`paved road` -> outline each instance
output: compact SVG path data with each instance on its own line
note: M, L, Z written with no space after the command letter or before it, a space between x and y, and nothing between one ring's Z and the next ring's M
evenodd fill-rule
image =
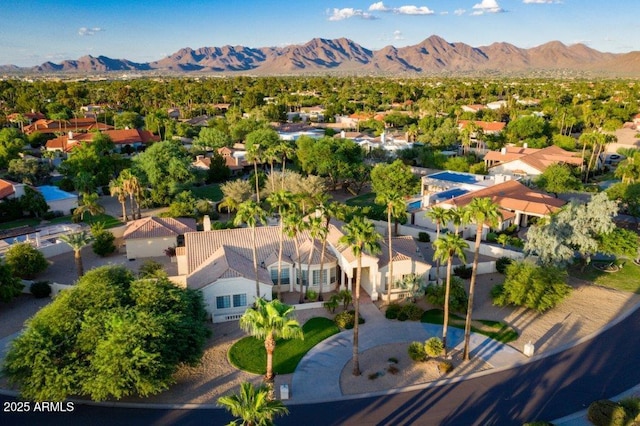
M277 425L359 425L520 425L524 422L539 419L549 420L562 417L585 408L594 400L611 397L640 384L640 309L604 333L591 340L560 353L531 362L526 365L473 379L421 390L385 396L317 404L290 405L290 415L277 421ZM1 413L0 423L4 425L25 424L76 425L224 425L230 420L226 412L218 409L177 410L95 407L76 405L73 413ZM4 409L7 397L1 397Z

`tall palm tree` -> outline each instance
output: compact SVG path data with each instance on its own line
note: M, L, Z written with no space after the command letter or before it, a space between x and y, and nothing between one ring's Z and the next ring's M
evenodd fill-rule
M434 259L447 263L447 271L445 289L444 309L443 332L442 339L446 356L447 348L447 332L449 317L449 305L452 269L452 265L454 256L462 260L463 264L466 260L465 249L469 249L469 246L462 237L450 233L438 239L434 242L435 253L434 251Z
M73 249L74 253L74 258L78 275L78 277L82 277L84 273L83 261L81 255L81 250L91 242L93 238L87 231L83 231L79 232L73 233L60 236L59 239L69 245Z
M303 331L299 323L293 316L295 309L291 306L285 304L277 300L267 301L262 298L258 298L255 302L254 307L247 309L239 321L240 327L254 337L258 339L264 340L267 357L265 381L273 381L273 354L275 350L277 338L286 339L304 339Z
M278 259L277 298L281 300L281 280L282 260L284 236L284 213L290 209L295 205L295 196L290 192L282 190L270 193L266 200L270 205L272 209L277 209L279 217L279 226L280 230L279 235L279 244Z
M128 194L130 201L131 212L133 220L141 218L140 205L142 190L142 185L139 178L133 173L131 169L125 169L120 173L119 177L122 181L124 191Z
M380 252L380 245L378 241L381 237L377 232L372 222L359 216L355 216L349 223L345 225L343 229L345 233L339 240L341 244L345 244L349 246L357 260L357 265L354 306L355 314L353 333L353 375L358 377L361 373L359 366L359 350L358 346L359 330L359 306L360 290L362 267L362 257L363 253L376 254Z
M436 241L440 240L440 233L442 226L447 224L452 218L452 214L450 213L450 209L446 209L438 206L434 206L426 212L426 217L430 219L434 223L436 227ZM436 282L439 282L440 274L440 260L438 257L436 260Z
M282 179L283 179L282 183L284 186L284 179L287 159L292 157L295 153L293 148L288 141L281 141L276 147L276 151L279 155L282 161L282 169L281 167L282 175Z
M257 387L247 381L241 384L240 393L233 395L229 395L223 396L218 399L218 405L222 406L234 416L242 421L241 425L246 426L252 426L273 425L273 418L285 415L289 413L288 408L279 400L274 400L269 397L270 389L264 385ZM230 424L236 425L235 421Z
M247 153L247 159L249 162L253 162L254 166L255 187L256 199L257 202L260 203L260 195L259 180L257 164L262 161L260 150L260 144L253 144L248 148Z
M274 162L280 159L280 158L277 152L277 146L269 147L264 153L262 159L270 164L270 176L274 176ZM270 187L271 192L275 191L275 180L271 178L271 189Z
M307 228L311 239L311 246L308 257L307 272L307 289L312 282L311 267L313 257L315 250L315 243L317 239L321 239L326 238L327 231L323 224L322 218L318 216L313 215L308 218L307 224ZM323 275L324 271L321 269L319 278L321 283L325 277Z
M110 180L109 185L110 195L117 198L121 205L122 209L122 217L124 223L128 221L126 206L127 194L125 190L124 191L124 187L122 179L118 178Z
M259 204L252 200L248 200L240 204L236 215L234 219L234 224L238 226L244 223L252 229L252 245L253 263L255 278L256 294L255 298L260 298L260 291L258 273L257 252L256 227L259 223L263 224L266 223L266 212Z
M320 270L324 271L324 265L327 239L329 231L330 223L332 218L338 216L340 213L342 204L335 202L330 202L328 196L325 194L319 198L319 204L317 205L317 209L324 220L324 226L325 230L321 237L322 243L320 263ZM323 284L324 282L321 276L318 300L323 302ZM327 275L329 280L331 278Z
M293 209L288 211L284 219L283 225L285 234L294 240L294 245L296 252L296 260L297 266L296 278L299 285L299 290L300 294L299 299L299 303L304 303L304 297L302 273L302 267L299 244L298 236L306 227L306 223L300 213L297 209Z
M476 234L472 272L470 283L468 305L465 326L465 337L463 357L465 361L469 361L469 346L474 295L477 273L479 258L479 252L482 236L483 226L486 224L490 226L496 226L502 217L499 206L493 202L489 197L475 198L466 206L465 215L468 223L476 224Z
M88 194L84 193L82 199L82 204L75 209L73 213L74 219L79 219L81 222L84 218L84 214L88 213L92 216L94 216L105 213L105 208L98 203L99 197L97 193Z
M406 211L406 204L402 195L399 191L391 190L387 192L377 194L376 196L375 203L386 205L387 215L387 225L389 268L389 276L387 282L387 291L386 300L387 304L391 304L391 294L392 284L394 283L393 266L393 253L392 242L393 238L392 227L392 220L398 217Z

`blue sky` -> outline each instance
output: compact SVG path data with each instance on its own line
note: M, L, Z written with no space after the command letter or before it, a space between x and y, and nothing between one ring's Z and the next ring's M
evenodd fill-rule
M251 47L279 46L306 42L315 37L332 38L347 37L367 48L375 50L391 44L398 47L416 44L435 33L450 42L464 42L475 47L503 41L525 48L536 46L552 40L559 40L567 44L583 43L598 50L617 53L640 50L640 22L636 0L347 0L223 0L145 0L109 0L103 1L77 0L2 0L0 16L0 65L32 66L48 61L59 62L65 59L76 59L87 54L143 62L158 60L184 47L243 45Z

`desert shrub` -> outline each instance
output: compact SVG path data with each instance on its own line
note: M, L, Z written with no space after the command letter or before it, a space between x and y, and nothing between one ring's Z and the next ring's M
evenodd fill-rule
M459 277L451 276L449 307L452 312L466 312L468 302L468 298L464 283ZM445 285L431 284L426 288L426 298L429 303L439 307L444 307L445 289Z
M388 319L397 319L398 315L402 308L401 304L396 303L392 303L387 306L387 308L385 312L385 317Z
M436 357L442 355L444 351L444 346L443 342L440 338L436 337L432 337L425 341L424 347L426 355L432 357Z
M496 269L498 273L504 274L507 266L514 262L511 258L505 257L504 256L499 258L496 262Z
M338 295L333 294L328 301L324 302L323 306L331 313L335 313L335 311L339 305L340 301Z
M629 419L633 419L636 423L640 425L640 397L636 396L633 396L620 400L619 403L625 410Z
M29 279L48 268L49 263L41 252L28 243L17 243L12 245L6 252L5 257L5 262L11 269L14 275L24 279Z
M471 278L472 272L472 267L469 267L465 265L460 265L454 268L454 274L459 277L464 279L468 279Z
M395 375L399 373L399 369L394 365L390 365L387 369L387 373L388 372L393 375Z
M368 379L370 380L374 380L376 379L381 375L377 372L373 372L375 373L371 373L368 375Z
M398 315L406 316L406 319L413 321L419 321L425 311L414 303L408 303L402 307Z
M624 407L618 403L608 400L598 400L590 404L587 413L587 417L590 422L596 426L624 426L630 423L627 413Z
M521 239L517 237L512 237L511 239L510 237L508 244L513 247L521 249L525 248L524 247L524 241Z
M425 347L424 349L424 344L420 342L414 341L409 344L408 349L408 354L411 359L416 362L420 362L425 360L426 356Z
M342 303L343 305L343 309L346 310L353 300L353 297L351 291L347 290L341 290L338 294L339 299Z
M487 242L489 242L493 243L497 241L498 234L497 236L497 234L493 232L489 232L486 237Z
M446 360L442 360L438 362L438 370L439 370L441 374L446 374L452 371L454 367L452 363L450 361Z
M418 241L421 242L430 242L430 237L428 233L424 232L419 232L418 235Z
M388 358L388 360L389 363L398 364L399 360L395 357L392 357Z
M355 315L355 311L351 310L352 311L344 311L340 313L335 316L334 321L337 326L342 329L352 329L354 326ZM363 324L365 321L361 316L359 319L359 324Z
M114 234L112 232L105 230L101 230L93 233L94 238L92 246L92 249L95 254L99 256L104 257L115 252L116 248L114 244L115 238Z
M402 311L402 309L398 314L397 319L398 321L402 321L403 322L409 319L408 313L406 311Z
M32 283L30 287L30 291L33 296L37 298L41 298L48 297L51 293L52 289L48 281L37 281Z
M570 293L571 287L565 283L566 271L550 266L542 267L526 261L520 261L511 263L506 269L502 291L492 289L493 303L499 306L511 305L527 307L541 313L556 306Z
M164 274L164 270L162 264L156 261L151 259L147 259L140 266L138 274L139 278L147 278L156 277L162 274Z
M504 231L505 234L512 235L516 232L517 232L517 228L518 228L516 224L511 224L513 225L508 226Z
M318 298L318 293L315 291L310 289L306 291L306 295L305 295L307 300L314 301Z

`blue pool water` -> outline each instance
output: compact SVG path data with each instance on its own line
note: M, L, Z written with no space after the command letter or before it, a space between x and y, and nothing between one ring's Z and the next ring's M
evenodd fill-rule
M464 189L456 188L454 188L449 190L441 192L437 194L437 198L442 200L447 199L451 199L466 194L468 191Z
M476 183L476 178L473 176L454 172L444 171L445 172L440 172L429 176L430 178L442 180L459 183L466 183L471 184Z
M76 195L67 192L62 190L55 186L47 185L36 187L42 194L47 202L52 201L60 200L70 198L76 198Z
M417 200L407 204L407 210L413 210L420 209L422 206L422 202L421 200Z

